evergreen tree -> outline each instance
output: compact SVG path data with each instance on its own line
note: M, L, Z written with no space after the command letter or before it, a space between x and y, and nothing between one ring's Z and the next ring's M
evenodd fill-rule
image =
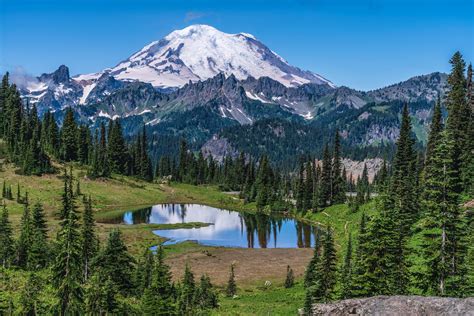
M28 204L25 204L23 214L21 220L20 235L17 241L16 250L16 257L15 261L17 266L24 268L26 268L28 263L28 258L33 238L33 226L32 228L30 209Z
M20 311L21 315L39 315L43 312L40 306L40 294L43 287L43 281L37 274L33 272L29 274L27 282L22 290L20 294Z
M92 265L96 268L100 276L107 276L111 278L112 282L116 285L118 290L125 295L131 293L133 287L132 276L131 272L133 271L134 263L133 257L127 252L127 248L123 241L119 230L113 230L109 235L106 246L95 258Z
M304 206L305 188L306 190L305 181L305 167L303 159L301 159L300 164L298 176L298 180L295 199L296 199L296 209L299 213L304 211Z
M320 262L316 269L318 270L317 274L322 278L318 283L316 289L316 299L324 302L328 302L332 298L334 294L334 290L336 282L336 275L337 269L336 264L337 260L336 256L336 252L332 235L332 231L331 227L328 227L326 232L322 241L323 245L322 253Z
M366 213L362 213L361 218L359 225L358 236L358 241L357 246L355 252L355 256L353 272L353 280L351 290L353 296L359 297L368 295L367 290L366 292L367 286L363 282L364 274L368 269L366 266L367 260L366 260L368 252L367 250L369 239L368 241L367 228L367 218L365 214Z
M198 309L202 311L206 311L210 309L217 308L218 306L218 297L211 282L210 278L206 275L202 275L200 281L199 287L197 287L196 292L196 304Z
M324 207L328 206L331 200L332 192L332 176L331 178L332 167L331 156L329 150L328 144L326 144L324 149L321 174L320 183L319 202L319 206L324 208Z
M425 187L422 204L424 212L422 223L424 240L422 255L426 269L426 292L432 295L443 295L455 296L462 295L461 291L463 275L462 265L464 258L461 229L463 225L459 208L459 194L456 189L459 181L459 174L456 170L456 165L453 161L452 151L455 146L455 142L449 130L444 130L438 143L434 148L431 160L431 168L427 170L425 177Z
M47 230L46 221L44 217L44 211L42 206L40 203L36 203L33 208L32 219L32 240L29 253L28 254L28 265L31 270L41 268L46 266L49 260L49 247L47 241Z
M287 270L285 282L285 288L289 288L293 287L294 283L294 273L290 266L288 264L287 269Z
M339 131L336 130L334 142L333 158L332 167L332 187L331 204L340 204L345 202L346 198L345 193L345 181L343 177L342 170L342 162L340 154L340 140Z
M347 243L346 253L344 257L344 262L341 270L340 277L340 290L339 299L345 299L352 297L353 280L352 273L353 266L352 259L352 236L353 235L349 234L348 245Z
M95 231L95 224L92 207L91 197L87 198L84 198L84 209L82 221L81 234L81 247L82 251L83 267L83 273L85 282L89 278L91 262L97 253L98 249L98 240Z
M264 155L260 160L260 162L257 173L256 180L256 203L258 209L263 209L264 206L269 205L273 201L272 190L271 190L273 182L273 176L272 172L267 156Z
M235 279L235 275L234 268L235 266L232 262L230 269L229 279L227 284L226 291L226 295L229 297L233 297L237 292L237 285Z
M57 296L58 300L57 313L61 315L81 314L83 310L83 306L82 302L83 296L83 291L81 286L82 274L82 264L78 218L75 202L72 192L72 171L69 175L66 171L64 178L65 178L63 200L63 206L61 223L57 238L56 255L52 270L53 274L52 283L57 290Z
M2 214L0 220L0 257L1 263L4 268L8 267L11 261L13 255L14 249L14 243L12 235L12 230L7 208L4 203L2 209Z
M426 148L425 163L425 169L430 167L432 155L436 145L439 144L440 136L443 129L442 115L441 108L441 103L439 97L434 107L432 121L430 127L430 131Z
M47 223L46 221L43 207L41 203L37 202L34 206L33 208L32 217L32 222L33 228L39 231L42 236L46 239L47 237Z
M110 171L116 173L121 174L125 174L127 170L127 166L126 163L128 159L127 156L128 155L127 150L123 136L121 125L119 119L114 121L110 121L110 132L108 144L108 159L110 166Z
M61 132L61 158L65 161L75 161L77 158L77 126L74 117L73 110L69 107L66 111Z
M104 277L99 277L96 273L89 278L89 279L87 284L85 288L85 304L87 313L93 315L98 315L119 314L118 303L116 298L118 292L116 286L110 277L105 277L105 282L103 281Z
M188 264L186 264L184 275L180 289L180 293L178 303L178 314L183 315L192 315L195 311L194 306L195 308L195 285L194 276Z

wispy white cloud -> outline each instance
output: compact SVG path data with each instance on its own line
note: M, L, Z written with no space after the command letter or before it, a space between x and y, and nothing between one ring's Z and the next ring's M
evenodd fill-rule
M208 13L195 11L189 11L187 12L186 12L184 20L185 22L189 22L192 21L197 20L204 17L208 15Z

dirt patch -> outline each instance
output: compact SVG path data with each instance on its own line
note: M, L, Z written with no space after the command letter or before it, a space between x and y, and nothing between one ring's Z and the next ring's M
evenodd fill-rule
M239 285L255 284L261 281L269 280L273 282L283 282L286 276L286 268L289 264L294 271L296 278L303 275L307 264L312 256L313 252L312 248L290 249L250 249L228 248L210 248L209 250L172 255L167 261L170 266L175 280L181 279L183 274L186 262L189 264L197 279L204 273L209 275L213 283L219 286L225 285L229 276L230 265L235 262L235 272L237 284Z

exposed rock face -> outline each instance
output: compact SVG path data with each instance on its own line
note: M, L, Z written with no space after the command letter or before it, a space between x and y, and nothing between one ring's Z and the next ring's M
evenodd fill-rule
M216 161L222 162L227 155L232 155L230 156L237 157L238 153L229 143L226 138L222 138L215 136L208 141L202 146L201 151L206 158L211 154Z
M463 299L455 298L408 296L375 296L375 297L356 299L350 299L327 304L317 304L313 305L312 315L379 315L384 316L389 315L397 316L401 315L406 316L431 316L444 315L448 316L461 315L474 315L474 298L467 298Z

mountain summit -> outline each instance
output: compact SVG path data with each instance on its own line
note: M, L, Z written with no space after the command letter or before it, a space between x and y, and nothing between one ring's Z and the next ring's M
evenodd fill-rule
M335 87L330 81L317 74L294 67L258 40L252 35L246 33L230 34L222 32L213 27L206 25L193 25L180 30L173 31L161 40L150 43L134 54L114 67L95 74L76 76L76 81L88 81L96 79L106 73L118 80L127 81L141 81L160 88L180 87L190 82L195 82L205 80L213 77L220 73L224 73L227 77L233 74L239 81L251 77L257 78L268 77L279 82L288 87L293 87L307 83L326 84Z

